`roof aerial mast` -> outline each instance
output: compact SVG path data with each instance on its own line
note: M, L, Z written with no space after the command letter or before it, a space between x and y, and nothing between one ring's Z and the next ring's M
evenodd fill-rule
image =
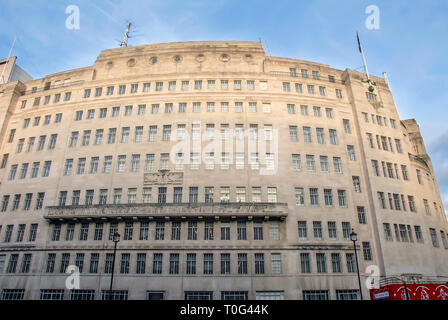
M125 34L124 39L122 43L119 45L123 48L124 47L127 47L129 36L130 30L132 23L128 23L128 25L127 25Z

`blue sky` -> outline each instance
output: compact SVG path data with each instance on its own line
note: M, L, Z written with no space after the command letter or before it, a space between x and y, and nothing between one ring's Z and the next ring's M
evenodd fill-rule
M136 26L130 45L177 41L224 40L266 41L271 55L301 59L325 63L335 68L342 69L348 68L361 70L362 61L357 48L355 32L359 31L368 63L370 73L380 76L384 70L388 73L396 104L402 119L414 118L418 121L429 153L433 161L446 210L448 209L448 129L446 125L448 118L448 66L446 60L448 56L448 0L406 0L383 1L377 0L316 0L312 1L196 0L81 0L0 0L0 57L7 57L15 33L19 36L12 54L19 57L19 64L35 78L64 70L92 65L101 50L117 47L123 35L126 22L131 20ZM80 10L80 30L66 30L65 23L68 16L65 12L67 5L77 5ZM368 16L365 12L368 5L376 5L380 10L380 30L368 30L364 24Z

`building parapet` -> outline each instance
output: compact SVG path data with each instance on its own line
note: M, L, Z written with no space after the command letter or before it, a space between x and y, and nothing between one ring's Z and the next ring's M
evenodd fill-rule
M104 219L113 219L176 218L186 219L191 217L200 218L212 217L219 218L229 218L234 219L242 217L253 218L263 218L266 220L284 220L288 214L288 208L286 203L197 203L195 204L126 204L104 205L82 206L53 206L45 208L44 218L51 221L81 220Z

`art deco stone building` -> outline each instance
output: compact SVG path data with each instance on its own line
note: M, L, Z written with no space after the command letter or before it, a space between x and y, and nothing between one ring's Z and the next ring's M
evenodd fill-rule
M365 75L349 69L341 71L320 63L267 56L259 42L187 42L138 46L103 51L92 66L53 74L37 80L5 83L0 88L1 147L0 192L0 299L103 299L109 288L114 246L112 235L117 230L121 237L117 245L113 299L349 299L358 297L358 284L353 246L348 234L354 229L358 235L358 253L364 297L368 296L364 281L370 265L377 266L381 277L411 273L433 278L448 276L448 226L434 172L415 120L400 120L388 83L382 78L372 77L373 85L365 82ZM71 264L80 268L80 288L71 290L66 287L67 269Z

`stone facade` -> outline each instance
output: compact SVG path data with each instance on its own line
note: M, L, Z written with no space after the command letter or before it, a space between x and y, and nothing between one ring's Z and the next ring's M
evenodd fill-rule
M363 74L348 69L341 71L320 63L267 56L259 42L186 42L148 45L102 51L93 66L50 75L38 80L7 83L0 87L1 148L0 191L0 288L3 299L86 298L101 299L104 291L109 289L111 255L114 249L111 235L116 229L121 236L116 257L114 282L115 298L141 299L232 298L266 299L353 298L358 287L353 247L349 235L353 228L358 234L358 253L364 297L368 297L365 282L367 266L376 265L381 276L392 276L409 273L430 277L448 277L446 233L448 226L433 169L415 120L400 120L390 89L383 78L371 77L375 83L370 90ZM66 289L66 268L70 265L81 267L80 292Z

